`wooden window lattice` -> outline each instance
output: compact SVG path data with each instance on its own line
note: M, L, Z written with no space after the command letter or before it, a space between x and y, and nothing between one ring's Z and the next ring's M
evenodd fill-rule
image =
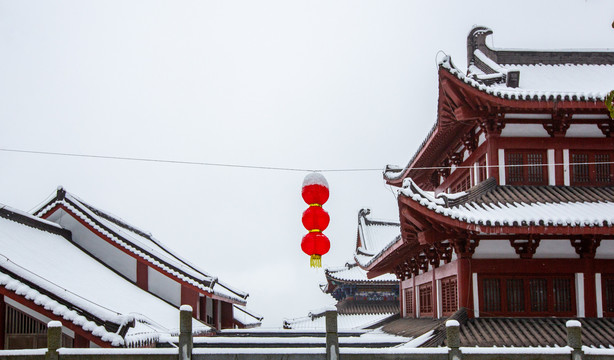
M545 152L540 150L518 151L508 150L506 153L506 178L508 183L514 185L542 185L546 183L547 176L545 170Z
M572 166L573 182L578 183L587 183L590 181L589 158L588 154L572 154L572 161L573 165Z
M554 278L553 281L554 308L554 312L570 312L572 309L571 299L572 295L571 288L571 280L563 278Z
M458 309L457 288L457 276L452 276L441 280L441 293L442 309L443 315L448 315L454 313Z
M600 183L609 184L611 181L612 176L611 175L611 170L610 158L609 154L595 154L595 168L596 182Z
M513 312L525 312L525 304L524 285L522 279L507 279L506 282L507 290L506 288L507 298L507 305L508 311Z
M614 313L614 278L607 278L603 280L604 296L604 303L605 311L610 313Z
M546 312L548 308L547 289L547 279L530 279L529 282L531 312Z
M404 314L407 316L413 316L414 314L414 304L413 306L414 300L414 294L413 287L411 288L405 289L405 304L406 308L405 309L406 313Z
M424 284L419 286L420 306L420 316L427 315L433 315L432 289L432 283L427 283L429 284Z
M499 279L483 279L483 291L484 307L484 311L489 312L497 312L501 311L500 283Z

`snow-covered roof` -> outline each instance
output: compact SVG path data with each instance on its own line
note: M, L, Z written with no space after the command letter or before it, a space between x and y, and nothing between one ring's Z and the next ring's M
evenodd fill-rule
M577 49L557 50L495 49L488 45L487 37L492 36L493 31L487 27L477 26L470 31L467 39L468 59L468 70L466 75L457 70L448 57L444 58L440 65L468 84L485 92L498 97L525 100L533 100L552 99L590 101L599 100L603 101L607 93L611 91L614 80L614 50Z
M394 274L384 274L372 279L368 279L366 270L362 269L355 263L351 264L347 263L342 267L325 269L325 274L327 278L344 282L363 283L381 283L398 284L398 280Z
M550 50L494 49L487 45L486 39L493 31L484 27L473 27L467 39L467 72L462 71L454 65L450 56L443 57L439 63L439 100L437 120L405 167L389 165L384 169L383 178L396 186L401 186L402 180L410 176L423 187L430 187L432 171L421 171L416 169L441 166L441 155L450 150L450 142L470 122L458 120L463 116L455 112L471 109L479 112L487 104L488 111L501 112L529 112L531 116L550 115L563 108L572 108L581 115L583 110L595 117L594 121L609 120L608 112L604 103L605 96L614 88L614 50ZM462 103L455 104L449 98L458 96ZM461 87L461 92L447 89Z
M484 226L524 226L575 227L609 228L614 232L614 187L533 186L498 186L492 178L471 189L460 197L435 196L431 193L420 189L411 178L407 178L398 194L412 200L417 204L437 214L466 223L483 226L481 230L485 231Z
M241 324L246 328L251 328L260 326L263 320L263 316L257 314L243 306L235 304L233 304L233 316L235 321Z
M400 226L399 222L370 218L370 209L362 209L358 215L358 237L356 251L354 256L355 260L360 267L367 267L373 260L375 256L383 251L396 242L400 237Z
M2 206L0 220L0 285L19 296L29 300L78 327L115 346L135 346L157 341L161 335L167 336L178 332L179 310L173 306L147 292L120 276L73 244L68 236L45 230L46 220L35 219L42 225L18 219L19 212ZM211 331L210 327L193 319L193 329L196 334ZM124 336L120 335L128 328Z
M55 198L33 213L41 218L60 205L73 213L109 239L136 256L146 260L162 270L204 291L244 304L248 294L219 281L219 279L200 269L175 253L156 239L149 233L129 224L118 217L94 207L59 187Z
M474 66L470 66L467 75L454 66L449 56L443 59L439 65L467 84L488 94L507 99L528 100L551 100L555 99L564 100L604 101L606 96L612 89L611 85L614 81L614 65L576 65L572 64L550 65L539 64L535 65L518 65L500 66L500 70L506 70L506 74L510 71L518 71L520 75L519 87L510 87L505 83L495 82L489 85L485 81L484 72ZM491 78L494 74L488 74Z

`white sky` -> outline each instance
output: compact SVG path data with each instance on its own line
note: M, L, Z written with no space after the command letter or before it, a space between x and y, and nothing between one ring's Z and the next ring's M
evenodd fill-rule
M405 165L435 121L437 93L436 55L439 49L450 55L460 69L466 69L466 36L474 24L492 27L495 47L552 48L614 48L614 2L608 0L530 1L287 1L0 1L0 148L311 169L382 168L387 164ZM309 311L335 302L318 289L324 273L309 268L309 258L300 251L302 212L306 207L299 194L304 173L239 169L19 154L0 151L0 202L24 210L32 209L60 185L85 200L153 233L160 240L231 285L249 292L248 307L265 316L265 326L281 326L283 318L305 316ZM324 173L331 187L331 199L325 206L332 218L327 234L333 245L323 260L325 266L342 265L351 258L356 238L357 210L371 206L374 217L398 219L395 198L382 181L381 171Z

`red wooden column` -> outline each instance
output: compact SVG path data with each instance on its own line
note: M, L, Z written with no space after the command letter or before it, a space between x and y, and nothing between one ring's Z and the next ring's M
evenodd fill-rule
M585 258L583 259L584 289L584 295L585 317L597 317L596 290L595 279L595 275L594 260L589 258Z
M487 178L494 177L498 184L500 184L499 171L498 164L499 166L498 151L498 146L499 134L488 133L486 136L487 142L487 147L486 151L488 159Z
M466 308L469 317L472 318L474 317L473 305L472 292L472 275L470 271L470 259L466 258L458 258L457 261L457 269L458 273L457 277L458 283L458 306Z
M233 304L231 303L224 302L220 302L221 306L221 328L224 329L228 329L233 328L234 323L233 310Z
M89 348L90 346L90 342L88 339L76 332L75 331L75 336L73 344L74 349L75 348Z
M6 335L5 322L6 306L4 300L4 295L0 294L0 350L4 350L5 348L5 339Z
M561 149L555 148L555 157L554 155L555 164L562 164L560 165L555 165L555 184L560 186L564 185L564 176L563 155L563 150Z
M197 313L198 309L199 293L193 289L187 286L183 285L181 287L181 305L190 305L192 308L193 317L197 318L198 314Z
M217 329L221 329L219 322L220 318L219 320L218 312L219 300L212 299L213 317L213 323L215 328Z
M137 259L136 272L136 276L137 278L136 283L138 287L146 291L148 291L148 266L145 262L139 261Z

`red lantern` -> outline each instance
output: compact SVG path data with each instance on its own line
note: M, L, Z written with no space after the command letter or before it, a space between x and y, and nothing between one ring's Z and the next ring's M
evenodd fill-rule
M305 202L310 205L314 204L323 205L327 201L329 197L329 193L328 184L325 178L321 174L317 173L309 173L305 178L303 182L302 192L302 196Z
M310 263L311 267L321 267L321 256L325 254L329 251L330 247L330 241L325 235L320 232L310 232L304 236L301 243L301 248L306 254L311 255Z
M302 221L304 227L308 230L315 230L324 231L328 227L330 220L328 213L320 206L311 206L303 212Z
M302 197L309 207L303 214L302 220L304 227L310 232L302 238L301 248L304 252L311 257L310 263L312 267L321 267L321 256L327 253L330 248L330 240L321 232L328 227L330 220L328 213L321 206L329 199L329 193L328 184L324 176L318 173L310 173L305 178L303 182L302 193Z

